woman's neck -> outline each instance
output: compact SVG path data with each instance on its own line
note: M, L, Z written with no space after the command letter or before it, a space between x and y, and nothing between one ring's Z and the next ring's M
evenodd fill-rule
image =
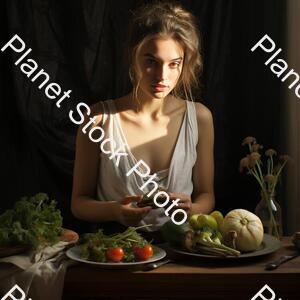
M128 96L129 96L130 105L134 112L139 114L140 115L150 116L151 118L155 119L164 114L165 114L168 109L170 102L171 95L168 95L164 98L153 98L147 97L138 93L137 98L138 99L134 99L132 91Z

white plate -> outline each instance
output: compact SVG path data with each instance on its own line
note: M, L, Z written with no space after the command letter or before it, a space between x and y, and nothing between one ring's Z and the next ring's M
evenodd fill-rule
M124 269L145 264L151 263L160 260L166 256L166 252L162 249L156 246L152 246L154 254L151 258L145 261L131 262L108 263L97 262L84 259L80 258L80 253L81 245L70 248L66 253L66 254L70 259L83 263L89 264L100 267L110 269Z
M281 241L276 238L270 235L266 234L264 234L264 238L262 244L258 250L241 254L240 256L225 256L227 257L210 255L205 254L188 252L188 251L177 248L170 248L175 252L181 254L190 256L206 258L221 259L238 259L254 257L260 256L272 253L278 250L281 246Z

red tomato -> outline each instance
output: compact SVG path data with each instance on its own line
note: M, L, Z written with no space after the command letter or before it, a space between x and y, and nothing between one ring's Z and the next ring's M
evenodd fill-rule
M124 255L124 252L122 248L120 247L114 247L116 248L111 248L107 249L106 254L106 259L109 261L115 262L119 262L123 259Z
M133 247L133 251L135 255L136 259L143 261L147 260L153 256L153 247L152 249L151 245L145 245L144 247L140 247L136 246Z

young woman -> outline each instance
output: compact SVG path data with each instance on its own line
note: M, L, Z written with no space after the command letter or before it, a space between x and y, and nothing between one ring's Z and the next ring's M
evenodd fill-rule
M114 221L127 226L135 226L145 224L153 224L149 231L156 231L170 218L170 214L176 209L183 209L187 214L208 213L214 208L214 198L213 183L214 171L213 150L214 138L212 114L203 104L193 102L191 90L193 86L197 86L197 80L202 64L199 48L199 36L194 16L178 5L163 2L150 4L141 8L134 14L129 42L130 77L133 85L132 92L118 99L100 102L91 107L91 115L95 116L93 124L88 128L83 129L89 119L79 128L77 137L72 199L72 212L78 218L92 222L103 222ZM160 186L167 190L170 200L180 199L166 216L166 207L154 209L150 207L139 208L133 203L141 200L141 195L154 189L147 181L151 178ZM103 145L91 141L87 133L93 126L101 126L110 142ZM119 147L127 153L119 158L111 154ZM152 172L147 176L139 176L147 171L147 165ZM128 171L138 165L138 170L128 175ZM141 159L144 164L137 164Z

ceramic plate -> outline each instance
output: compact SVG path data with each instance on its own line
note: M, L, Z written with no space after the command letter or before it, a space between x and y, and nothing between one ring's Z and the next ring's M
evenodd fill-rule
M80 258L80 253L81 245L70 248L66 253L66 255L71 259L79 262L97 266L108 269L124 269L129 268L135 266L151 263L160 260L166 256L166 252L162 249L156 246L151 246L153 247L154 255L149 259L145 261L131 262L108 263L106 263L91 261L84 259Z
M225 257L219 256L210 255L198 253L193 253L177 248L172 247L172 250L177 253L190 256L206 258L221 259L238 259L254 257L260 256L272 253L278 250L281 246L281 241L276 238L270 235L266 234L264 234L264 238L262 244L258 250L250 252L244 253L237 257L233 256L229 256Z

